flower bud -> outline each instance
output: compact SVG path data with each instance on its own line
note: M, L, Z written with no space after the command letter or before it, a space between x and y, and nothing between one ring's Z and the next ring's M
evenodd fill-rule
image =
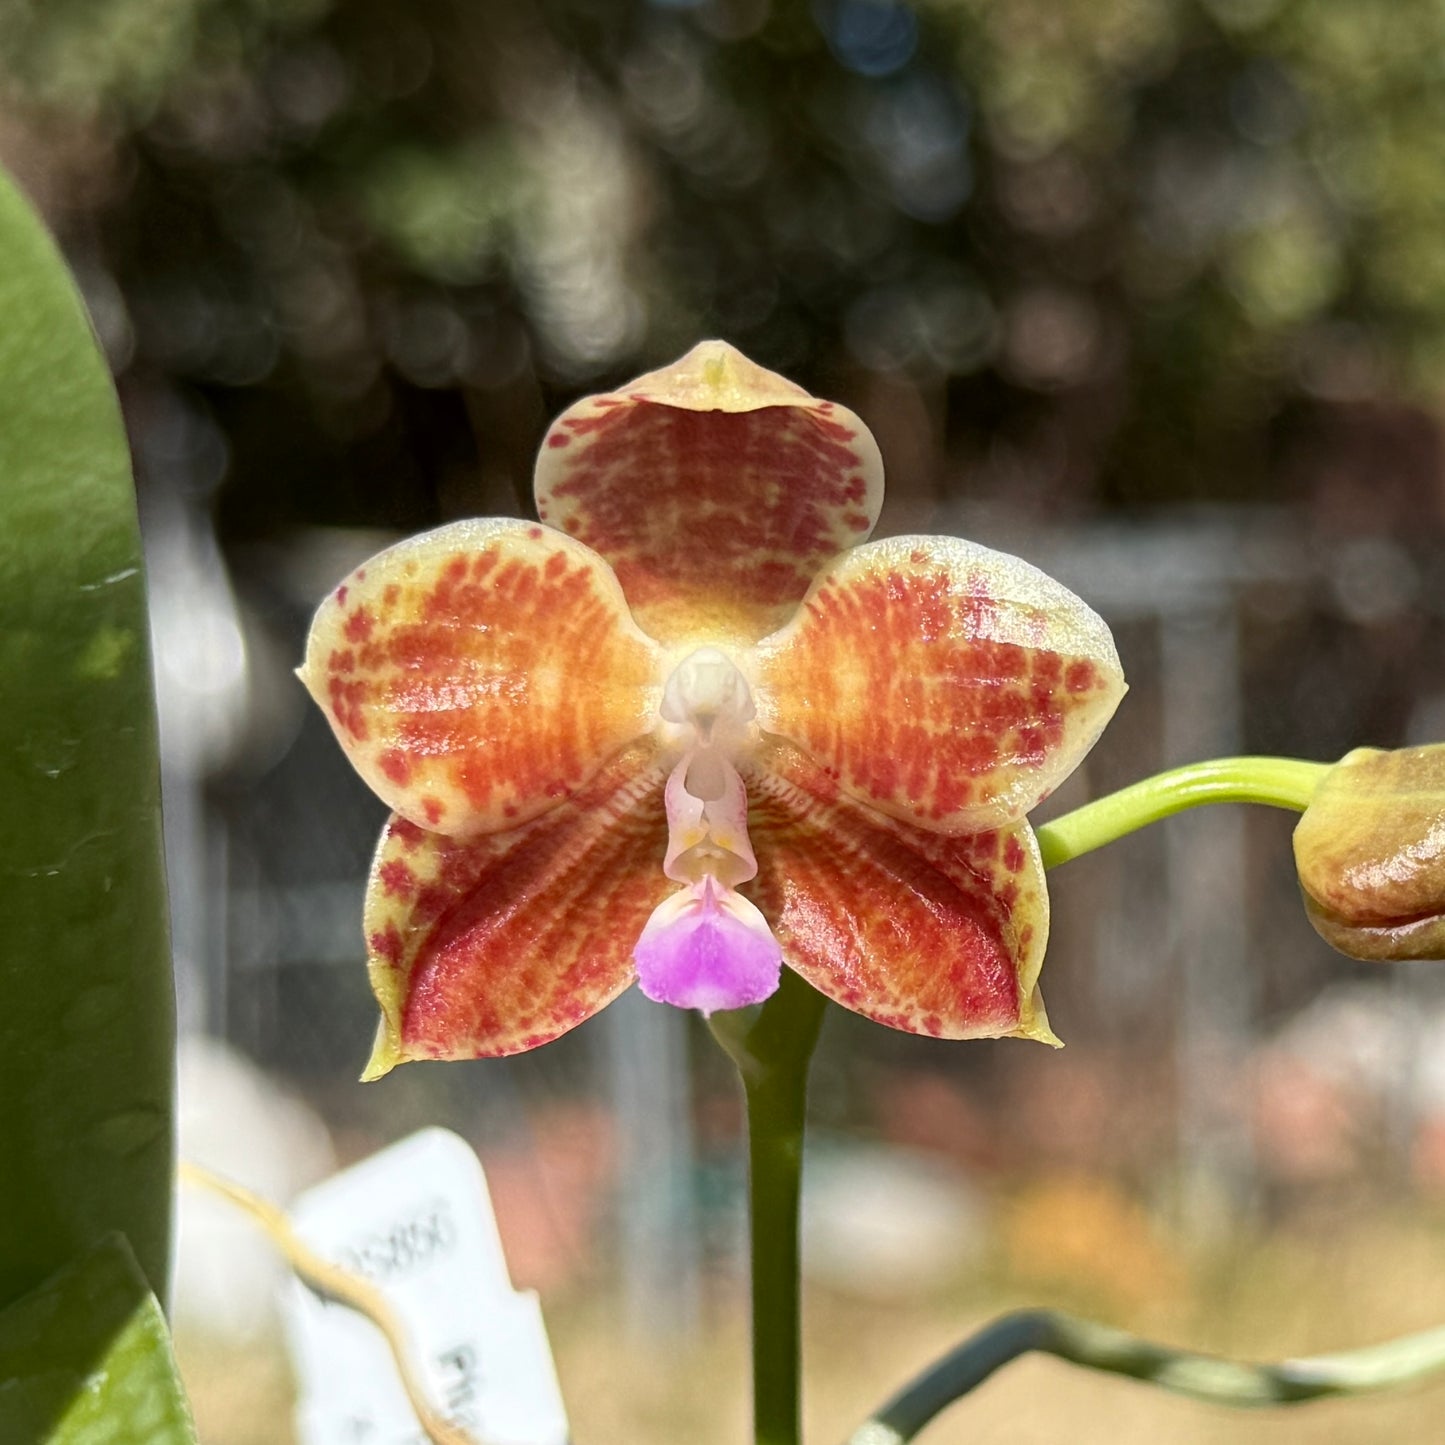
M1327 943L1346 955L1367 961L1445 958L1445 743L1390 751L1362 748L1350 753L1325 774L1293 835L1296 865L1310 921Z

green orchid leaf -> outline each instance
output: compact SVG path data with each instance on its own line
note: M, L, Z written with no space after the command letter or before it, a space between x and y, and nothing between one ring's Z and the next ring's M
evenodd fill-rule
M0 740L0 1306L21 1295L111 1231L126 1235L155 1294L165 1297L172 1184L173 1005L160 833L159 770L142 563L128 448L115 393L77 290L47 232L13 185L0 174Z
M157 1301L123 1237L113 1234L0 1314L0 1440L45 1445L194 1445L197 1439L175 1365L167 1329Z

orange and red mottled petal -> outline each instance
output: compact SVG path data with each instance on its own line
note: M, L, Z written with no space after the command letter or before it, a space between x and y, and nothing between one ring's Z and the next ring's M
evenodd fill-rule
M795 749L779 744L761 755L747 776L760 872L746 887L771 923L786 962L829 998L888 1027L939 1038L1027 1037L1056 1045L1036 986L1049 930L1048 900L1038 848L1026 822L976 834L949 836L878 814L840 792L828 775Z
M656 645L634 625L614 575L598 555L550 528L508 520L459 522L391 547L356 570L321 606L313 623L301 677L327 716L341 744L366 782L400 815L435 832L462 835L518 826L579 789L609 757L652 726L660 664Z
M953 537L899 537L866 545L844 556L821 574L792 624L758 646L753 665L759 726L806 749L850 793L891 815L948 833L988 829L1019 819L1076 767L1096 740L1126 690L1111 634L1103 620L1061 584L1016 558Z
M469 839L447 838L394 816L382 837L372 869L365 914L371 980L383 1017L376 1047L363 1078L375 1078L406 1061L502 1056L528 1050L556 1038L600 1010L633 981L632 948L659 902L676 888L660 871L668 832L661 797L665 771L649 742L619 754L570 800L520 829Z
M751 363L724 342L706 342L671 366L643 377L617 393L584 399L562 415L547 434L536 466L536 496L540 517L592 547L614 566L638 623L653 636L670 643L705 636L710 641L752 641L773 631L791 615L821 564L869 535L882 502L882 463L871 433L856 416Z

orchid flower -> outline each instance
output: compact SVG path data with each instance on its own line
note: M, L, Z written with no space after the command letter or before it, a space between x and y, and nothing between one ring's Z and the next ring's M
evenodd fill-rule
M534 479L540 521L463 520L391 547L352 572L318 610L300 674L362 777L393 810L374 861L364 915L372 982L383 1015L368 1079L403 1061L505 1055L539 1046L583 1022L637 979L649 998L706 1012L757 1004L776 988L783 963L839 1004L893 1028L943 1038L1020 1036L1054 1043L1037 987L1049 923L1039 849L1024 816L1081 761L1125 691L1108 627L1075 595L1023 561L953 537L908 536L867 543L882 501L882 460L858 417L762 369L722 342L705 342L672 366L570 407L545 436Z

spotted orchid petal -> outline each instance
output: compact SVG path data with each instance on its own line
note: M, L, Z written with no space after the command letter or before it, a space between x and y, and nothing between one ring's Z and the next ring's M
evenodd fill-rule
M704 635L710 640L754 640L774 631L792 614L820 566L869 535L882 501L882 464L874 439L858 417L753 364L724 342L705 342L671 366L644 376L617 393L586 398L565 412L546 434L534 481L540 517L601 553L615 568L639 625L652 636L669 643Z
M392 547L353 572L322 605L312 626L301 675L363 779L401 816L432 831L459 836L514 827L552 807L588 781L609 757L654 726L659 665L656 645L636 628L614 575L598 555L551 528L508 520L458 522Z
M664 901L653 913L636 944L635 959L640 989L651 1000L701 1011L705 1016L719 1010L735 1009L762 1002L778 989L782 959L781 949L765 918L753 903L709 874Z
M619 753L567 801L522 828L468 839L445 837L395 815L383 834L371 872L365 915L371 979L384 1019L365 1078L376 1078L405 1061L503 1056L531 1049L575 1027L614 999L633 981L632 948L661 900L675 888L658 868L668 832L660 798L666 769L649 742Z
M993 829L1019 819L1076 767L1101 732L1126 689L1107 625L1075 595L1027 562L957 538L913 536L871 543L842 556L820 575L792 623L757 647L754 663L758 723L765 731L801 746L850 794L895 817L948 833Z
M1028 824L1018 823L974 834L951 836L878 814L843 794L825 771L795 749L779 744L758 759L747 775L760 873L749 889L774 927L786 962L826 996L856 1012L895 1029L941 1038L1025 1037L1056 1045L1036 986L1049 930L1048 900L1038 848Z

